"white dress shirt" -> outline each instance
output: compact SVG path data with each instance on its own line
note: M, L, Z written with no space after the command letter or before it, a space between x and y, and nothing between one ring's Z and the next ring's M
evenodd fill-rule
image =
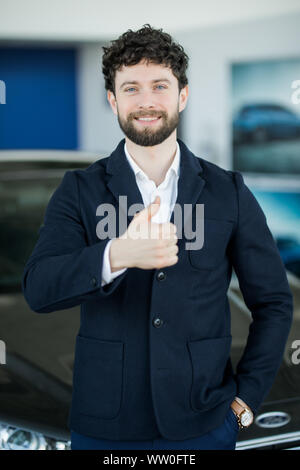
M145 208L154 201L157 195L160 196L160 207L157 213L150 219L154 222L159 223L169 222L177 197L179 173L180 173L180 148L177 141L177 148L175 156L172 163L167 172L164 180L158 187L152 179L151 181L148 177L132 158L127 149L126 142L124 146L125 154L129 163L135 174L136 182L142 196L143 201ZM110 246L113 239L111 239L106 246L103 257L102 278L102 286L110 282L115 278L124 272L127 268L116 271L112 273L110 268L109 253Z

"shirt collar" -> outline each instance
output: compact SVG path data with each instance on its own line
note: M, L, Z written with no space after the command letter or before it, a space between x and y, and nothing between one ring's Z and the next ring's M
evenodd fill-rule
M166 176L165 180L166 179L172 171L175 175L179 177L180 159L180 148L178 142L176 141L177 148L175 156L171 165L168 170ZM129 163L135 174L136 177L139 173L142 175L148 179L149 179L147 175L145 173L137 164L130 155L128 151L126 146L126 142L125 141L124 148L125 154Z

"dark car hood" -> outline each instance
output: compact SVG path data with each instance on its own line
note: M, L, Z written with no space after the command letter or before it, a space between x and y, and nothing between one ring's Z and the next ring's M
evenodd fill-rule
M247 429L242 430L239 434L238 441L244 441L250 439L257 439L270 437L288 433L299 433L298 442L300 446L300 364L293 362L292 356L296 350L292 346L295 341L300 339L300 279L296 277L291 273L287 273L290 287L293 295L294 305L294 317L292 327L286 345L283 359L272 387L256 415L254 424ZM232 333L233 339L231 356L234 368L235 368L241 356L246 343L248 326L251 321L251 315L244 302L237 280L235 279L231 284L229 292L229 296L232 315ZM272 413L268 418L268 423L261 423L260 416L265 413ZM283 425L284 421L280 418L280 413L286 413L290 421ZM266 428L261 424L271 426ZM297 357L300 361L300 352Z
M69 437L69 431L66 426L69 406L71 401L73 362L76 335L79 328L80 316L80 311L79 307L44 315L32 312L25 302L22 293L0 295L0 326L1 336L6 344L6 364L0 366L0 421L5 422L38 431L53 437Z
M41 432L51 437L66 439L70 437L67 421L71 399L73 364L75 341L80 325L80 311L79 307L46 314L37 314L31 311L24 299L21 292L0 295L0 324L1 338L6 342L6 364L0 366L0 421ZM295 307L294 321L287 344L284 358L271 390L257 415L268 412L286 412L290 417L290 422L281 427L263 428L255 423L250 428L239 433L238 441L261 438L279 434L300 431L300 366L292 363L291 356L294 351L291 347L293 341L300 338L300 281L292 276L289 280L294 297ZM232 350L231 355L234 368L242 354L246 342L251 316L245 305L236 279L231 283L228 295L232 316Z

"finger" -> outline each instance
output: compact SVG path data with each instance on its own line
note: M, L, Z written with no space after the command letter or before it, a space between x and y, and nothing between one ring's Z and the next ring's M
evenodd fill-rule
M140 222L144 221L148 221L158 212L160 205L160 197L156 196L155 200L145 208L139 212L134 215L134 220L140 223Z

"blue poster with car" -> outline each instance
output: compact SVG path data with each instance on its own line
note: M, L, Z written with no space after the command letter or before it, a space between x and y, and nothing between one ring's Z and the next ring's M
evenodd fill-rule
M294 58L282 60L270 60L240 63L232 64L232 88L231 92L232 106L232 143L233 165L234 169L244 172L267 174L300 174L300 58Z

